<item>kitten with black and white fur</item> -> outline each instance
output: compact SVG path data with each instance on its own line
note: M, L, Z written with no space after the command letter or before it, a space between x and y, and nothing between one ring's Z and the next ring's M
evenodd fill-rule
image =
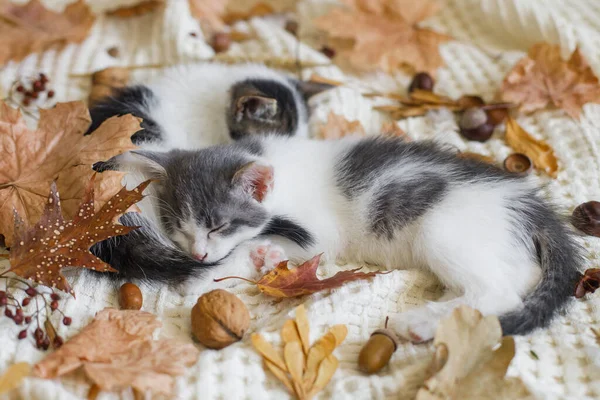
M93 132L104 120L117 115L132 114L142 119L141 130L132 136L132 141L142 149L162 152L174 149L197 149L212 145L226 143L251 135L258 135L268 132L278 132L282 135L306 137L309 109L306 101L312 96L332 86L296 80L261 65L251 64L227 65L212 63L204 63L180 66L168 69L155 80L149 83L129 86L91 108L90 113L92 121L87 133ZM157 208L168 213L169 204L158 199L158 204L149 204L153 199L144 199L140 205L144 214L128 214L121 218L122 224L142 226L133 233L103 242L93 247L92 251L119 271L119 276L127 278L146 278L157 280L181 281L208 264L183 252L162 233ZM96 165L97 170L112 168L127 169L135 174L135 160L127 153L107 162ZM163 256L158 262L151 255L157 252ZM138 179L133 176L126 176L126 183Z
M478 161L458 158L454 153L429 142L406 142L397 138L348 138L337 141L313 141L304 139L270 136L249 138L235 143L194 151L173 151L169 153L137 152L138 166L147 176L159 180L154 184L157 195L170 211L161 215L167 235L185 252L203 255L208 262L217 263L256 240L269 238L271 246L258 242L252 254L254 260L270 261L271 266L281 258L303 261L321 252L326 260L343 259L368 262L388 268L421 268L433 272L449 290L440 300L391 318L392 327L406 337L418 341L432 339L437 322L459 304L468 304L486 314L499 314L504 334L523 334L547 324L572 295L582 262L580 251L567 229L530 180Z

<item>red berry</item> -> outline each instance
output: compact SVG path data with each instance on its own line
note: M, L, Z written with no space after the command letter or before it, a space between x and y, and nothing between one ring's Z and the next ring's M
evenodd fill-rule
M5 311L5 315L10 318L13 318L14 317L13 314L10 309L7 308Z
M72 321L72 318L67 316L66 315L63 319L63 324L67 326L71 325Z
M8 300L7 297L0 297L0 306L4 306L6 305Z
M18 85L16 89L17 92L22 92L24 91L24 87L22 85Z
M58 306L58 301L55 300L51 302L50 307L52 311L56 310L57 309L59 305Z
M64 342L63 340L60 336L56 336L53 341L53 346L56 348L58 348L62 346Z
M26 306L30 304L31 298L27 297L25 298L24 298L22 302L22 306Z
M27 336L27 331L26 329L21 331L20 331L18 335L18 339L21 340L26 338Z
M25 319L25 323L27 324L31 323L32 319L32 317L30 316L26 316Z
M37 99L39 96L37 92L33 92L31 95L31 98Z
M21 316L22 318L23 314L23 310L21 308L17 308L19 309L16 309L16 316Z
M34 92L38 92L42 90L44 85L43 84L41 81L35 81L33 84L33 90Z
M417 89L427 91L432 91L434 86L434 81L432 77L428 73L424 72L420 72L415 75L409 86L408 91L410 93Z
M197 33L195 32L191 32L188 34L192 37L197 37Z
M40 80L43 84L44 83L48 82L48 78L47 77L44 73L41 73L39 74Z
M14 323L18 325L21 325L24 319L22 315L16 315L13 317Z
M45 337L42 342L42 348L43 350L47 350L48 349L50 344L49 341L48 337Z
M29 288L25 290L26 294L31 297L37 295L37 291L34 288L30 287Z
M35 339L40 341L42 340L44 335L42 330L38 327L34 332L34 337L37 338Z
M50 295L51 299L56 301L60 300L60 295L57 294L57 293L53 293Z
M6 292L2 290L0 290L0 298L5 297L7 296Z
M49 92L48 90L47 97L50 98L54 97L55 93L53 90L50 90Z

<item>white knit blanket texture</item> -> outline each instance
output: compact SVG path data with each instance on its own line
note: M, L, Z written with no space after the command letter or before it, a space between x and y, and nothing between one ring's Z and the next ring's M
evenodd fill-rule
M320 399L409 399L418 387L420 366L432 350L432 345L403 343L385 368L375 375L365 375L357 369L357 354L374 330L382 327L386 317L436 298L442 292L436 280L422 272L397 270L370 280L350 283L338 289L297 299L278 300L261 294L255 286L242 282L229 289L243 300L251 314L251 329L242 341L219 351L203 349L197 363L176 380L174 399L291 399L281 382L263 369L261 358L250 343L249 334L259 332L276 346L280 344L279 330L300 303L306 305L313 342L333 324L347 324L348 337L335 353L341 363L330 384L316 397ZM494 98L505 75L532 44L542 41L559 44L566 56L578 46L600 76L600 0L447 0L441 11L424 24L456 39L440 46L446 64L437 74L436 92L456 98L463 94L478 94L488 101ZM82 75L111 66L165 66L190 62L205 62L214 55L197 21L191 17L187 0L168 0L164 11L125 20L101 15L102 11L131 0L87 0L99 16L88 38L81 44L30 56L20 62L11 62L0 70L0 91L5 93L17 77L43 71L49 76L59 101L85 100L91 86L90 78ZM548 328L517 338L517 353L507 374L521 377L537 399L600 399L600 346L589 327L600 328L600 293L578 300ZM561 167L556 179L539 176L547 194L566 216L580 203L600 198L600 105L587 104L579 122L559 110L540 111L530 115L519 115L518 120L533 136L547 140L555 150ZM375 134L388 117L371 108L385 100L362 97L361 91L403 92L412 78L400 72L396 74L373 73L360 76L348 74L333 64L303 70L304 79L314 73L346 83L311 100L311 129L316 132L331 111L362 123L368 134ZM267 17L238 23L237 28L253 33L257 39L231 45L230 54L254 58L288 58L328 64L330 60L309 44L318 42L319 34L310 22L336 4L335 0L299 0L295 14L303 44L283 29L284 18ZM210 281L186 292L162 286L140 285L144 296L144 310L156 314L163 324L158 336L191 341L190 311L200 294L221 285ZM405 119L397 123L414 139L436 139L501 161L512 152L502 139L501 129L486 143L464 141L459 134L454 115L449 112L436 112L424 117ZM118 307L115 285L87 274L72 273L67 275L78 297L65 300L62 309L74 319L71 327L60 326L59 333L68 339L90 322L96 312L106 307ZM29 378L6 398L14 399L67 400L85 398L91 383L80 372L58 380ZM0 318L0 374L14 362L38 362L46 353L37 350L30 340L16 340L20 328L7 318ZM600 239L582 236L579 240L586 250L586 268L599 268ZM332 275L339 268L365 267L368 271L378 268L356 264L337 266L332 264L320 267L320 276ZM152 78L161 68L137 69L133 74L138 81ZM131 390L117 393L102 393L98 399L133 399ZM69 0L47 0L41 2L60 11ZM119 58L110 57L106 49L118 47Z

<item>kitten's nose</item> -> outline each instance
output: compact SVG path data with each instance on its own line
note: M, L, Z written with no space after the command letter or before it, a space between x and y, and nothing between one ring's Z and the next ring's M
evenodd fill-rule
M203 254L197 253L193 253L193 257L200 261L202 261L207 258L208 253Z

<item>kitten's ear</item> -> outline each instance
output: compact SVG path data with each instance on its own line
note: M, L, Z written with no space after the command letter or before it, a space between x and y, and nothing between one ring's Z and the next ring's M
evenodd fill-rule
M261 164L257 162L250 162L237 170L232 179L232 183L235 185L241 185L243 189L259 202L263 202L267 194L272 190L274 182L274 171L272 166Z
M334 85L324 83L309 81L296 81L296 86L303 96L306 101L313 96L322 92L337 87Z
M164 179L167 175L166 168L168 161L168 156L166 153L162 153L147 151L131 151L126 155L127 169L142 173L147 179Z
M278 109L277 99L262 96L257 94L249 94L238 97L235 103L235 118L238 123L245 118L258 121L267 121L272 120L276 117Z

